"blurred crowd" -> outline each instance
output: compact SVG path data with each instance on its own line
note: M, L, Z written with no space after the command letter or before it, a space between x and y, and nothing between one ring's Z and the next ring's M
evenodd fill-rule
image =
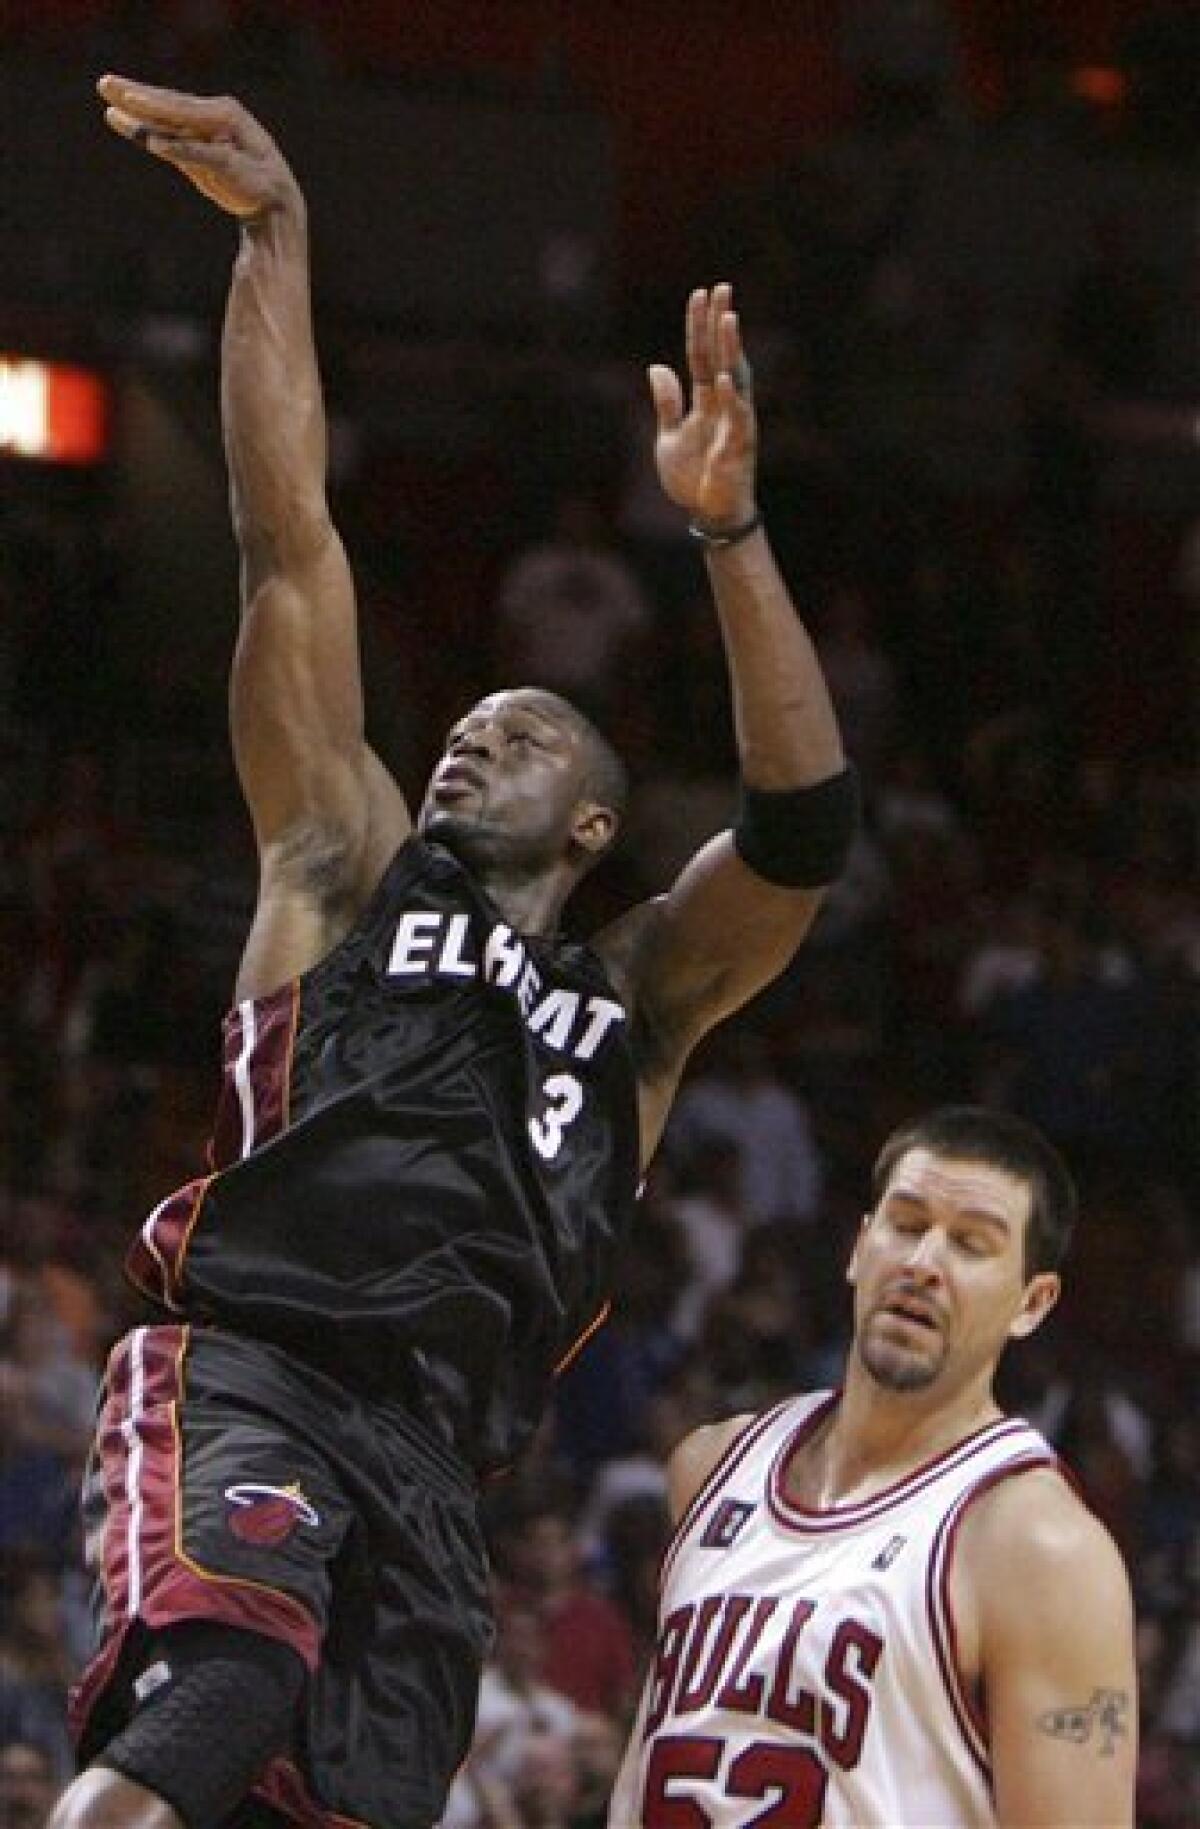
M528 1462L487 1498L500 1622L472 1755L450 1798L445 1829L587 1829L600 1823L653 1628L657 1561L667 1536L663 1456L691 1425L837 1379L849 1323L843 1268L882 1136L931 1101L977 1099L1024 1113L1061 1145L1081 1183L1083 1219L1060 1314L1004 1368L1003 1400L1049 1434L1131 1563L1138 1609L1143 1719L1141 1829L1183 1829L1200 1817L1200 860L1196 758L1200 357L1193 290L1148 255L1145 231L1112 182L1080 231L1078 170L1112 170L1079 109L1032 81L1027 91L968 160L931 76L866 87L859 119L795 168L730 195L695 228L699 271L732 273L758 378L764 515L820 652L864 789L865 821L850 861L792 969L696 1059L647 1184L611 1320L567 1374ZM102 489L12 477L0 515L0 1827L34 1829L69 1768L63 1698L89 1640L76 1499L99 1370L114 1336L138 1315L119 1265L140 1218L197 1169L216 1085L217 1031L254 892L254 855L226 753L220 683L181 674L169 632L130 663L120 633L129 583L119 524ZM480 456L362 447L336 478L338 515L358 574L378 745L414 792L446 722L490 680L538 681L582 701L630 757L637 786L620 854L580 901L581 929L627 898L655 892L734 806L733 750L722 654L698 555L655 491L639 373L608 355L558 352L518 373L503 401L506 444ZM994 236L1044 187L1035 216L1049 237L1006 295ZM1006 206L998 174L1013 144L1033 177ZM1158 147L1171 177L1196 150Z

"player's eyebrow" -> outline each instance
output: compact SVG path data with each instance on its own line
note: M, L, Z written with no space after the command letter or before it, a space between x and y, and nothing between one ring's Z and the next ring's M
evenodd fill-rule
M1012 1227L1010 1218L998 1209L988 1206L968 1206L955 1208L955 1217L960 1223L987 1224L1007 1235L1011 1233ZM930 1210L931 1202L917 1191L895 1186L887 1191L884 1204L902 1206L927 1215Z
M965 1207L959 1210L958 1216L963 1222L986 1224L1007 1234L1012 1230L1011 1221L1008 1216L993 1208Z

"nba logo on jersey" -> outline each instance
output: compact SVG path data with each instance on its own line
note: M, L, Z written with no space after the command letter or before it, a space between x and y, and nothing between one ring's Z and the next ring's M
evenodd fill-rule
M700 1545L705 1548L724 1549L730 1548L755 1509L755 1504L726 1498L714 1511L700 1539Z
M906 1539L903 1535L897 1535L890 1538L873 1560L871 1565L874 1570L886 1571L895 1560L904 1546Z

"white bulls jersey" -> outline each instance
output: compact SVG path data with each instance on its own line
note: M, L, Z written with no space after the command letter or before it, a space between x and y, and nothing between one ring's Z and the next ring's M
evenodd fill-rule
M663 1561L657 1652L610 1808L609 1829L967 1829L995 1823L985 1729L957 1672L948 1585L958 1523L974 1498L1003 1478L1059 1462L1044 1438L1018 1418L995 1421L868 1501L817 1511L799 1507L783 1492L789 1459L829 1416L839 1396L821 1393L789 1400L755 1420L728 1449L684 1515Z

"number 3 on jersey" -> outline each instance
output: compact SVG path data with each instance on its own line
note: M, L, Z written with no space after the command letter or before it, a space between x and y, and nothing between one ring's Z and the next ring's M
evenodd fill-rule
M563 1072L549 1075L542 1084L543 1108L541 1114L529 1119L529 1134L536 1150L548 1162L558 1154L566 1130L580 1113L583 1103L583 1088L573 1074Z

